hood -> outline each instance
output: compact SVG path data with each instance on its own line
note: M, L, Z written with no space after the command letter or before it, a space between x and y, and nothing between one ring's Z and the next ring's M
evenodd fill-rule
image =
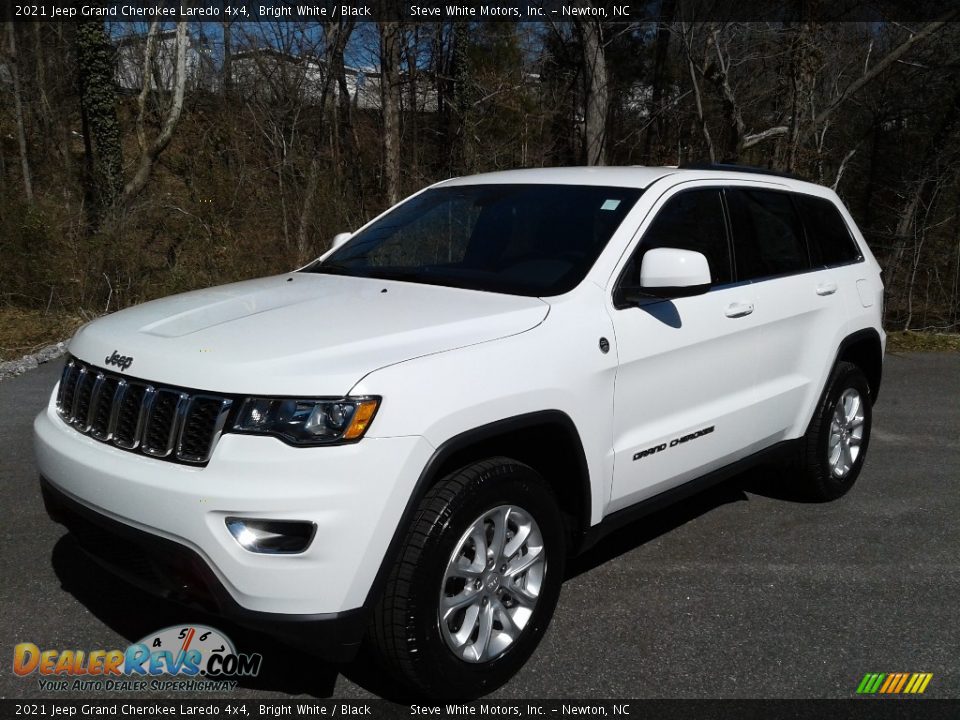
M550 307L540 299L405 282L305 273L293 273L191 292L142 304L104 317L84 326L70 342L70 352L88 363L135 378L221 393L308 396L342 396L370 371L410 359L521 333L543 322Z

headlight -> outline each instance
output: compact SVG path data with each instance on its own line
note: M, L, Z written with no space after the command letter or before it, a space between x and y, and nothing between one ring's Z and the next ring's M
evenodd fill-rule
M290 399L248 398L243 401L239 414L232 428L234 432L273 435L297 445L314 445L359 440L368 429L381 399L374 397L336 399Z

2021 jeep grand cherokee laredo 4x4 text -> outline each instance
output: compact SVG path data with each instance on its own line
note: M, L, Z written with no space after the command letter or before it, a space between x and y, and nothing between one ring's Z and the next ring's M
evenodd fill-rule
M790 460L795 478L814 499L836 499L852 486L863 464L883 358L881 271L837 195L816 185L770 175L714 169L606 168L513 171L442 181L389 210L298 272L155 300L92 322L75 334L61 382L35 423L36 453L47 508L100 560L149 589L321 647L329 657L348 658L365 638L387 667L414 691L435 696L477 696L505 682L531 654L546 629L558 598L566 557L624 521L775 454Z

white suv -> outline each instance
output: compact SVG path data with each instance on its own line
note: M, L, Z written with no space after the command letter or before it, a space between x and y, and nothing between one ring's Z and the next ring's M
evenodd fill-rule
M351 658L364 640L399 681L420 695L466 697L481 695L504 683L536 648L554 612L568 555L582 551L611 529L761 461L781 458L813 499L836 499L852 486L864 462L884 353L881 271L842 202L827 188L771 174L716 167L521 170L454 179L429 187L384 213L300 271L152 301L94 321L76 333L60 384L35 423L36 453L48 513L71 529L95 558L150 591L307 644L333 659Z

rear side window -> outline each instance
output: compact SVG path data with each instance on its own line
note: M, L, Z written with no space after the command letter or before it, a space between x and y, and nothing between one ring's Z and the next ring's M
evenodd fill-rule
M807 240L809 244L812 263L816 267L829 267L854 262L861 259L860 253L840 212L832 202L826 199L808 195L794 195L806 232Z
M738 188L727 189L728 204L730 209L735 263L737 279L741 281L800 272L810 269L810 264L800 222L789 194L781 192Z
M712 283L717 286L731 282L731 261L721 198L719 189L687 190L671 198L659 211L641 241L638 252L627 271L625 283L639 286L639 272L643 256L650 249L667 247L699 252L706 256L710 267Z

